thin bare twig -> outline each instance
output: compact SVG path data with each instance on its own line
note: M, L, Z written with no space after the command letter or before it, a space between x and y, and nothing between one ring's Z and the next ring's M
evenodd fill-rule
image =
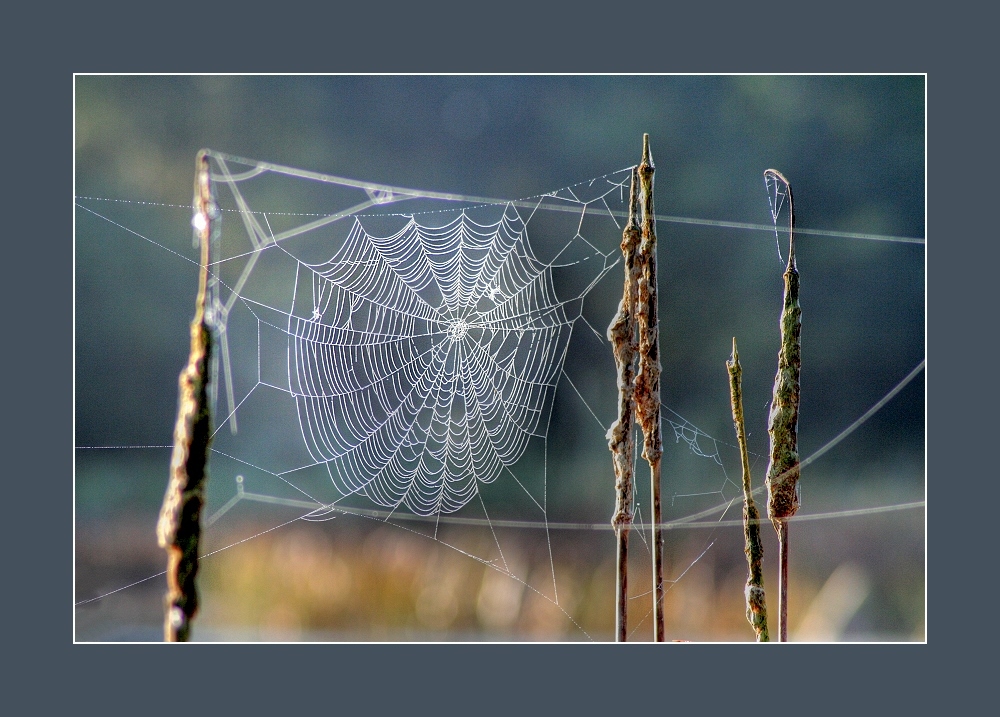
M779 198L787 197L789 220L789 255L784 276L784 299L780 323L781 331L781 345L769 416L770 460L767 472L768 502L768 514L779 536L779 641L787 642L788 532L787 521L799 508L798 481L800 474L797 447L797 427L800 390L801 348L801 310L799 302L799 277L795 260L794 231L794 213L791 188L787 179L778 170L768 169L764 174L769 193L772 182L775 188L775 200L772 204L772 215L776 223L780 207Z
M613 455L616 493L616 507L612 522L617 537L616 638L619 642L627 641L627 603L628 537L632 521L633 502L634 396L634 382L636 370L636 331L634 317L639 275L635 255L640 239L639 227L636 219L638 202L637 196L638 182L637 168L632 169L628 223L623 232L621 247L623 253L625 273L623 295L618 311L607 332L608 338L612 344L618 372L618 417L607 433L609 447Z
M731 358L727 363L730 382L731 405L738 442L741 451L742 473L742 485L744 497L743 518L744 523L745 551L748 563L748 577L745 590L746 616L753 628L758 642L769 642L762 572L763 548L760 535L759 515L752 496L751 475L744 420L741 379L741 371L735 336Z
M650 465L653 580L653 608L654 642L664 641L662 547L660 483L660 465L662 450L660 423L660 385L659 330L657 304L657 276L655 218L653 195L653 175L655 170L650 151L648 134L644 134L642 162L638 168L640 182L642 219L641 240L637 262L641 272L638 284L637 315L639 342L639 367L636 379L635 398L638 421L644 433L643 456Z
M188 363L180 374L178 411L175 427L170 479L161 509L157 530L158 544L168 552L168 592L165 598L164 639L169 642L183 642L189 639L192 620L198 610L198 596L196 586L201 511L203 506L208 452L211 438L211 418L207 392L212 345L211 333L205 309L207 290L210 243L218 212L212 193L208 158L204 150L198 153L194 191L194 226L201 250L201 257L195 315L190 328L191 343Z

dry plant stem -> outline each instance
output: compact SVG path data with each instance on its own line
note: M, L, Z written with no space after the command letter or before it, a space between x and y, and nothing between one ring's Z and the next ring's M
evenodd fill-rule
M779 543L779 642L787 642L787 593L788 571L788 525L786 520L780 520L778 529Z
M634 313L637 293L638 273L635 254L641 236L636 218L637 212L637 169L633 168L632 173L628 222L623 232L621 247L624 257L625 275L623 293L618 312L608 329L607 335L612 344L618 372L618 418L606 434L612 455L615 474L616 506L612 522L617 538L616 622L616 640L623 643L627 638L627 602L628 537L632 521L633 499L634 405L634 381L636 370L636 343Z
M794 238L794 210L790 185L778 170L768 169L764 178L782 182L786 186L789 208L789 255L784 276L784 299L780 323L781 333L781 344L769 418L770 460L767 472L768 502L768 514L779 536L780 567L779 576L779 641L787 641L787 593L788 533L787 520L794 515L799 506L797 482L800 474L797 447L797 427L800 391L801 347L801 310L799 302L799 278L795 261Z
M751 476L744 421L741 380L741 368L735 338L734 336L732 355L727 364L730 383L731 405L736 432L741 453L742 469L742 483L744 498L743 516L745 540L745 552L748 563L748 577L745 590L746 616L753 628L758 642L768 642L769 638L762 573L763 548L760 535L759 514L752 497Z
M655 215L653 196L653 175L655 170L649 147L649 136L645 133L643 141L643 157L637 172L640 180L641 240L637 261L639 272L637 307L637 317L639 340L639 367L636 379L635 397L637 417L644 434L643 457L649 462L651 473L651 499L654 642L664 641L662 546L660 491L660 463L662 452L662 443L660 425L660 380L659 335L657 295Z
M201 257L195 315L191 325L191 340L189 360L179 377L179 398L169 482L161 510L157 530L158 543L168 552L167 591L165 598L165 615L164 634L166 642L183 642L188 640L192 620L198 609L196 581L200 532L200 516L204 501L207 459L210 440L210 412L207 393L211 352L211 335L205 313L210 243L217 210L212 196L208 158L202 150L197 159L194 200L195 216L194 222L201 249Z

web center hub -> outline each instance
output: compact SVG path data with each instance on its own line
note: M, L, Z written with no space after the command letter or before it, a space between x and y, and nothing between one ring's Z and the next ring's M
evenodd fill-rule
M447 336L452 342L456 342L462 340L468 332L470 325L465 319L460 318L458 319L454 319L449 322L446 332Z

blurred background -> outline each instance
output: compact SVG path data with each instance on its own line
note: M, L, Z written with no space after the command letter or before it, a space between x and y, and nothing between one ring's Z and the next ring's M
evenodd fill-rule
M167 477L179 371L186 361L197 276L189 222L194 156L202 147L293 167L396 186L508 199L539 195L639 162L643 133L649 133L656 167L663 401L673 420L685 419L705 432L698 445L720 459L699 458L665 428L664 519L679 519L738 496L739 469L725 367L734 335L739 343L754 484L764 482L767 410L776 364L783 271L773 231L712 226L711 221L771 225L762 171L776 167L791 181L800 229L923 239L925 82L923 76L585 76L348 76L344 77L80 76L76 77L76 640L160 640L164 583L165 554L155 545L155 524ZM614 632L614 536L610 531L569 531L509 531L507 557L533 586L557 576L561 607L445 545L478 540L454 525L440 542L376 521L345 517L321 525L296 521L302 509L242 500L205 530L203 554L234 545L201 561L202 608L193 633L200 640L609 640ZM895 387L924 357L924 248L921 244L802 233L796 242L803 312L803 359L799 446L803 459L819 449ZM924 640L925 511L919 508L796 522L791 527L790 634L802 640ZM924 388L921 374L849 437L803 472L801 516L891 506L924 500ZM586 401L561 385L552 408L547 477L549 520L608 523L614 506L613 477L604 432L615 416L615 373L610 348L579 333L570 347L565 370ZM724 525L666 532L667 639L752 641L742 596L746 572L740 527ZM649 640L649 559L638 530L631 542L634 640ZM621 272L613 270L589 295L583 315L601 332L609 324L621 292ZM206 517L235 496L240 466L213 456ZM298 425L241 425L245 442L266 435L265 453L301 445ZM765 578L773 622L776 611L776 538L765 524ZM271 210L328 212L305 193L268 197ZM649 481L639 465L637 496L644 516ZM711 520L740 518L740 502ZM278 495L277 488L258 483L256 492Z

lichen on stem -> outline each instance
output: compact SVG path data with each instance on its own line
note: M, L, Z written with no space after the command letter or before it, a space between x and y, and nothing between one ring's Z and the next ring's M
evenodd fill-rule
M752 496L751 475L744 420L741 378L742 372L735 337L731 357L727 364L730 387L731 405L736 433L741 454L742 474L742 484L744 499L743 514L745 545L744 551L748 562L748 576L745 590L746 608L746 616L754 630L757 642L769 642L769 637L762 572L763 547L760 535L759 514Z
M657 305L657 276L655 214L653 196L653 177L655 169L651 155L648 134L644 134L642 161L637 170L640 182L641 238L637 259L639 274L637 304L639 367L635 383L635 399L637 418L643 432L644 439L642 455L650 465L651 485L651 498L654 642L664 641L662 546L660 491L660 465L662 453L662 443L660 421L660 386L659 329Z
M192 620L198 609L197 577L201 511L203 507L208 455L211 438L211 416L208 398L209 370L212 348L212 338L206 308L210 243L218 214L212 191L208 156L204 150L198 153L194 191L194 227L201 251L198 288L194 318L191 324L189 361L179 376L179 397L169 481L161 509L157 529L158 544L168 552L167 591L165 598L164 638L169 642L183 642L189 639Z
M624 279L623 296L617 313L606 333L612 344L618 372L618 418L608 431L607 438L612 455L615 475L616 505L612 523L616 533L617 549L616 612L616 638L620 643L627 640L627 603L628 538L633 516L633 464L635 413L634 396L634 384L636 369L636 348L635 307L639 274L635 256L640 240L640 232L637 220L637 197L638 181L637 168L632 168L628 220L621 243L624 260Z
M768 491L768 515L779 536L779 641L787 641L787 608L788 520L799 508L798 485L800 474L797 446L797 428L800 392L801 348L801 308L799 302L799 275L796 267L794 237L794 210L790 183L781 173L769 168L765 173L765 181L768 186L773 182L778 192L778 183L784 186L788 202L789 226L789 256L783 277L784 283L783 307L780 321L781 343L769 417L770 457L766 480ZM772 213L776 222L778 205L776 201Z

